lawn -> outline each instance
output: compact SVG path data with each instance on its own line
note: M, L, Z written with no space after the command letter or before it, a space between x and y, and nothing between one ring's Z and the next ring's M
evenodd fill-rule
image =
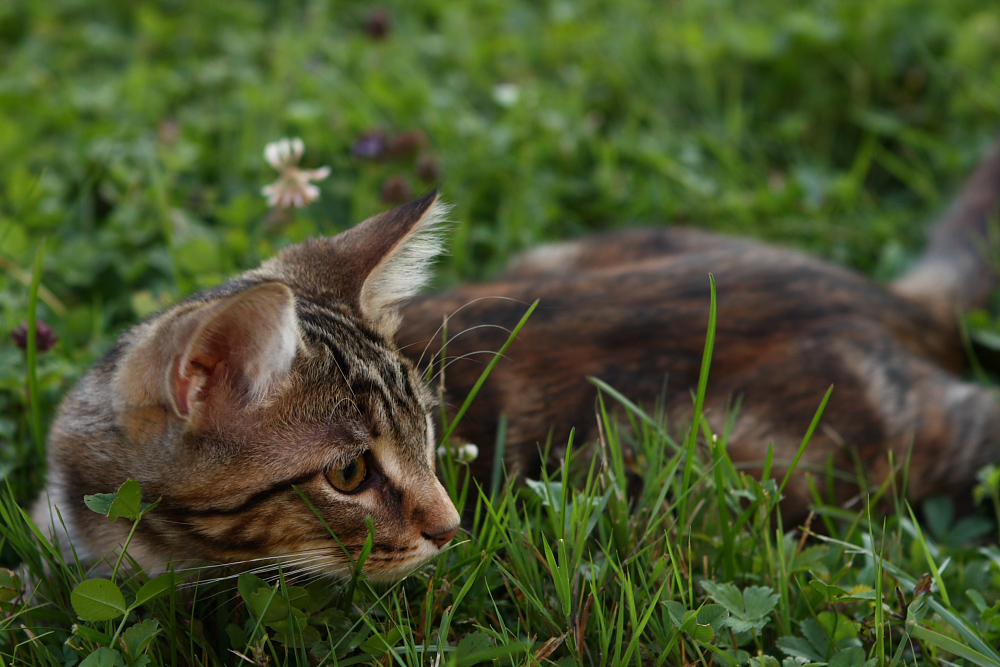
M512 254L539 242L629 225L688 224L792 245L859 269L880 281L896 275L919 252L926 227L996 132L1000 115L1000 6L989 0L705 0L570 2L409 0L380 6L342 2L9 0L0 4L0 403L0 544L0 659L3 665L439 664L684 665L1000 665L1000 552L994 507L1000 507L1000 472L984 471L980 514L959 518L946 498L909 510L890 486L848 509L827 505L824 478L816 477L816 512L807 528L783 525L774 511L782 481L753 479L736 468L702 422L666 430L652 405L606 425L608 460L573 457L543 479L484 493L461 482L461 464L448 457L441 464L452 495L475 518L458 544L400 584L375 588L361 577L338 586L291 571L206 572L198 585L121 570L112 589L92 590L85 564L62 562L34 539L18 508L28 508L44 480L44 435L60 397L125 327L202 287L213 285L305 237L332 233L439 184L457 220L437 286L492 276ZM287 135L304 139L306 167L330 166L319 201L291 212L269 209L260 191L276 174L262 157L265 144ZM33 358L8 335L35 310L43 322ZM100 602L80 608L81 589ZM623 399L606 390L607 407Z

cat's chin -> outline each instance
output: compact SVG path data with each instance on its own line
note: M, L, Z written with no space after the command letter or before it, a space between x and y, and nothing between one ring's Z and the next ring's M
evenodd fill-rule
M405 557L398 556L394 557L378 556L373 554L366 562L363 569L365 574L371 582L381 584L391 584L405 577L430 560L440 554L444 550L436 547L429 542L425 542L412 551L408 552Z

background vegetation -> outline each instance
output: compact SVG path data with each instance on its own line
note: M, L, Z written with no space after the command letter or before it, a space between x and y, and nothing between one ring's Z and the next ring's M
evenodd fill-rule
M1000 113L1000 6L989 0L702 0L577 2L408 0L382 6L337 2L8 0L0 5L0 472L4 478L3 557L9 567L27 559L37 577L47 554L33 547L16 505L28 506L44 479L41 437L60 396L125 326L200 287L210 285L309 235L335 232L407 196L441 183L458 222L439 284L488 276L523 246L613 226L686 223L794 244L885 279L899 271L920 247L924 226L997 130ZM595 471L570 491L560 477L500 498L461 545L398 588L372 592L363 581L345 591L316 583L307 596L281 582L278 613L255 597L264 584L244 579L239 598L223 585L208 600L166 584L157 599L136 600L142 580L125 582L132 646L112 639L119 622L76 613L69 593L86 574L79 567L58 568L29 600L0 580L2 662L69 665L81 660L198 664L268 662L474 663L494 658L517 663L735 664L750 658L850 665L868 655L879 662L997 664L999 559L988 517L955 522L945 500L928 506L923 533L903 509L884 522L818 504L829 538L807 540L772 523L768 510L777 490L732 471L716 446L677 458L654 421L636 417L635 432L616 434L636 449L647 491L630 507L624 494L626 462ZM306 143L306 166L331 165L320 202L294 213L269 212L258 190L275 176L261 156L266 141L299 135ZM8 333L28 318L34 260L43 237L38 312L59 340L32 365ZM689 504L663 507L661 488ZM921 575L941 570L932 591ZM36 373L33 407L25 382Z

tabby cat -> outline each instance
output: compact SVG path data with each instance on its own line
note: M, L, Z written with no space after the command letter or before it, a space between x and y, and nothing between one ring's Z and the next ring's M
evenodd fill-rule
M964 357L956 312L985 302L997 278L982 250L1000 197L1000 148L994 148L934 231L929 250L913 269L886 289L842 268L794 252L686 229L632 231L542 248L515 260L499 281L413 298L439 245L434 233L442 210L435 193L367 221L335 237L309 241L220 287L197 295L130 330L65 399L50 436L49 486L34 515L90 557L100 558L124 540L127 528L88 511L83 495L111 490L128 478L139 480L146 498L163 501L141 524L129 551L145 569L157 569L169 558L201 562L292 556L343 575L351 563L323 524L327 523L353 557L367 538L366 516L375 524L374 550L363 568L374 579L392 580L435 555L457 533L459 516L434 474L435 438L430 412L434 400L416 366L440 353L442 323L447 317L447 404L457 406L483 370L476 353L498 349L530 301L542 302L479 394L457 431L484 451L471 469L479 479L489 480L499 417L507 415L507 470L529 476L542 466L539 442L564 442L572 427L593 439L596 389L585 378L595 375L637 401L652 402L664 392L667 417L677 424L689 419L708 319L710 271L718 282L718 328L705 414L712 428L721 433L730 401L742 399L728 442L734 460L758 463L772 441L777 462L789 461L830 383L836 388L801 468L823 469L829 457L837 468L853 472L852 448L874 482L889 476L888 451L903 462L912 446L908 491L912 498L967 489L980 465L1000 459L1000 403L992 391L961 379ZM782 511L793 519L805 513L810 498L805 478L797 473L787 487ZM843 501L857 490L842 482L836 492ZM317 518L292 485L307 496L323 519Z
M369 534L366 517L374 524L374 544L363 570L374 580L394 581L435 555L457 534L460 516L435 474L436 446L431 410L436 400L413 365L400 354L392 338L399 324L396 303L418 291L440 246L438 226L444 210L434 194L375 217L335 237L308 241L221 286L195 295L128 331L64 399L49 438L47 491L34 510L35 521L57 535L68 557L69 541L84 558L101 559L124 542L130 526L124 520L113 523L84 506L84 495L114 490L128 478L139 481L145 500L162 499L158 507L143 517L128 552L147 572L162 569L166 562L236 561L294 555L294 563L335 575L347 575ZM295 488L310 500L315 514Z

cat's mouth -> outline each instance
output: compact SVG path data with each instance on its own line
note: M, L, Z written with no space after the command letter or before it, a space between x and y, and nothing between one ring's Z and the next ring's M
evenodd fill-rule
M374 549L362 568L364 572L374 583L392 583L406 576L441 553L446 546L437 547L432 541L425 539L411 549L389 552L376 552Z

